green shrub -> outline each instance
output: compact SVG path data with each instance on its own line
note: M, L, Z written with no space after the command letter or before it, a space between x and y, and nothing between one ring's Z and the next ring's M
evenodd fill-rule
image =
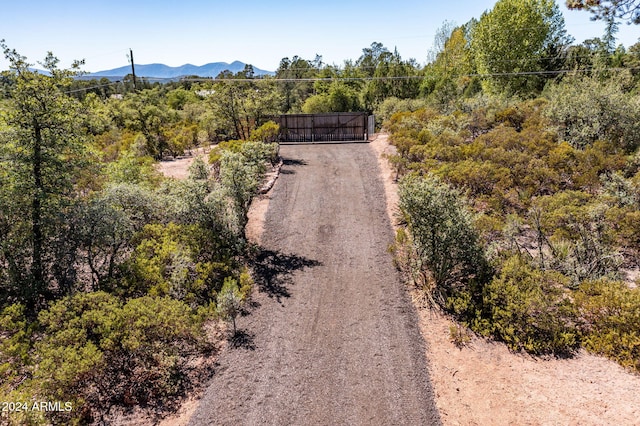
M278 150L278 144L270 144L249 141L244 143L240 152L226 152L221 156L219 170L220 182L224 191L229 197L240 228L243 231L248 221L248 212L251 202L264 178L268 162L274 163Z
M268 121L259 127L251 132L250 140L255 141L266 143L271 143L277 140L279 134L280 128L278 124L273 121Z
M133 247L131 241L136 232L140 231L149 222L160 220L160 212L165 211L161 207L161 199L153 192L137 184L115 184L109 186L85 200L77 204L69 221L72 225L73 233L72 237L78 240L82 256L82 261L91 272L91 288L96 290L109 288L118 278L119 266L129 257ZM85 290L89 286L85 283Z
M7 307L0 312L0 392L8 392L18 383L27 372L28 368L32 361L31 356L32 343L31 338L34 331L34 327L30 325L25 315L25 307L21 304L15 304ZM0 399L2 401L11 401L7 399Z
M588 350L597 354L603 355L616 361L620 364L640 372L640 288L631 288L623 282L602 279L595 281L587 281L581 284L575 295L576 307L581 319L580 325L583 335L584 346Z
M219 253L207 253L207 244L215 237L209 235L204 229L195 225L178 225L170 222L168 225L156 224L147 225L136 237L137 244L130 258L122 267L125 277L114 290L125 297L138 297L148 294L155 296L168 296L186 303L191 307L204 306L214 299L216 292L221 288L224 277L232 273L232 259L214 259ZM208 237L209 241L202 241Z
M206 181L209 177L210 172L208 166L205 162L202 156L197 156L194 160L189 167L188 172L189 170L189 179L194 180L202 180Z
M450 340L454 345L460 349L466 346L471 342L472 338L472 334L469 329L459 324L450 325L449 329L450 335Z
M218 294L216 300L216 306L218 315L223 319L231 322L233 326L233 334L235 335L237 331L236 323L236 319L240 312L244 301L244 297L239 288L237 280L230 277L226 277L222 288Z
M139 156L131 151L126 151L115 161L108 163L106 169L106 174L109 182L113 184L133 184L148 187L154 187L162 180L162 176L154 167L154 161L152 157L146 156Z
M278 144L253 141L229 141L220 143L210 154L209 162L213 164L214 173L219 180L222 189L231 202L232 210L238 225L239 229L243 230L248 220L248 209L253 198L256 194L269 164L275 164L278 154Z
M476 285L482 282L488 271L487 263L477 234L473 226L472 216L465 205L462 195L434 176L430 175L425 177L406 176L401 182L399 189L399 206L402 216L408 227L417 257L416 267L429 273L434 285L432 291L443 306L447 298L460 291L472 293L475 299L478 295Z
M567 353L572 351L580 344L575 325L575 313L571 302L566 293L567 278L557 272L537 270L531 267L518 256L513 256L504 263L500 274L493 279L485 288L484 307L489 316L491 333L498 339L503 341L513 350L524 350L534 354L553 353Z
M424 108L426 104L425 100L421 99L401 99L394 97L386 98L376 106L374 112L377 122L383 123L389 120L394 113L402 111L415 111L421 108Z
M74 408L71 412L52 413L54 422L68 424L80 420L89 421L95 413L107 413L113 405L147 404L161 408L171 403L186 388L186 359L205 347L201 319L185 304L177 300L146 296L123 303L116 297L103 292L83 293L60 300L38 316L44 336L36 345L36 357L39 362L32 381L25 384L41 400L71 401Z
M543 267L550 267L572 277L574 289L583 280L604 277L616 277L621 263L621 257L615 245L615 236L612 230L612 223L607 220L609 206L589 194L579 191L563 191L533 200L529 216L532 227L537 233L539 256L538 260ZM550 253L545 256L545 250Z
M224 141L219 143L210 151L209 156L209 164L215 165L219 163L223 153L226 152L232 152L239 153L242 149L244 141L238 140L230 140L228 141Z
M619 76L603 81L598 77L576 77L564 79L560 84L550 85L545 94L550 101L546 113L557 126L560 137L575 147L583 148L599 140L608 140L617 146L630 152L637 148L640 134L640 108L638 108L638 97L630 94L628 89L630 75L622 72Z

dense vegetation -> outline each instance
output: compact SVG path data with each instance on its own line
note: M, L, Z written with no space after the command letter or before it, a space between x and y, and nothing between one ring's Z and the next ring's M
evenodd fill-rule
M402 228L394 248L398 264L434 305L442 307L474 331L533 353L569 353L580 345L640 370L640 293L636 282L625 272L637 270L640 251L640 45L616 48L613 17L605 35L573 46L555 2L544 0L499 0L494 9L459 27L446 22L440 30L425 68L376 42L364 49L361 57L338 66L296 57L283 59L274 77L254 78L250 65L239 74L224 73L215 79L191 79L163 84L74 80L78 66L62 71L51 54L42 62L49 75L31 71L24 57L2 44L12 70L0 73L0 401L68 401L74 409L51 412L33 410L12 414L11 422L67 424L106 420L126 407L141 406L163 411L189 390L194 361L214 346L205 324L221 318L233 324L252 288L251 255L244 233L249 205L268 167L277 160L276 129L269 116L289 112L372 111L389 132L398 154L390 157L400 183ZM207 160L195 160L186 181L167 179L157 173L154 162L216 143Z
M246 140L218 146L211 165L197 158L191 166L189 178L182 181L163 178L154 167L154 158L178 154L216 138L209 135L207 114L220 118L192 90L156 87L126 94L122 99L102 99L91 92L77 97L73 70L59 70L53 55L43 62L50 76L30 71L22 56L3 46L13 69L3 74L4 94L1 104L0 141L0 400L29 405L29 409L11 413L9 420L17 424L51 422L63 424L109 420L124 407L142 406L161 411L171 408L201 372L194 372L193 361L211 351L215 343L207 335L205 325L216 318L234 323L252 286L249 270L251 252L244 235L249 204L270 164L277 158L277 145L270 142L278 128L271 122L251 131ZM59 401L73 409L56 411L33 410L29 404L39 401Z
M397 154L390 158L400 181L400 206L402 224L394 248L397 262L411 281L424 290L431 303L442 308L476 333L503 341L512 349L538 353L569 354L581 345L640 372L640 290L635 275L639 265L640 170L638 164L640 141L640 79L638 71L638 44L625 51L597 38L579 46L564 45L561 21L554 11L553 2L503 0L478 20L459 28L451 28L425 82L432 91L423 102L386 99L381 108ZM510 22L504 40L515 40L520 27L529 31L536 19L547 23L537 48L528 43L516 57L505 55L500 36L495 39L496 23ZM547 74L551 51L560 68L574 71ZM463 344L466 334L455 327L451 337ZM474 84L465 73L474 67L481 72ZM450 61L461 63L464 75L456 75ZM508 67L525 72L506 73L505 62L497 58L508 58Z

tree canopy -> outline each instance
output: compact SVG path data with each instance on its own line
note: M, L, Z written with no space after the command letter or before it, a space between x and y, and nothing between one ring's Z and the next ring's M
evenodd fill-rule
M640 1L636 0L567 0L566 4L569 9L586 10L592 13L593 19L600 20L609 20L617 18L627 20L627 23L640 24Z
M50 77L30 70L25 58L1 43L5 56L9 60L14 81L0 125L0 187L0 248L2 263L8 267L11 285L5 289L15 300L25 303L32 311L53 297L54 289L67 289L73 280L73 272L70 264L73 260L73 242L65 239L64 234L67 226L64 215L72 203L85 159L86 146L84 137L81 104L63 92L70 85L73 72L58 70L58 60L50 53L42 64L50 73Z
M485 89L493 93L526 94L540 88L544 82L543 74L546 68L546 62L551 55L568 43L564 26L564 19L555 1L549 0L499 0L491 10L483 14L477 24L471 28L471 47L478 73L487 75L482 83Z

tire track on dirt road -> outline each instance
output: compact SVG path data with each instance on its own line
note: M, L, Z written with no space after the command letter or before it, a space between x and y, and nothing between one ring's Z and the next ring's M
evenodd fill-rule
M424 343L418 328L416 313L387 252L394 235L386 211L385 195L375 154L368 144L336 144L332 145L297 145L280 147L285 162L268 207L257 269L259 291L255 293L253 313L239 319L238 326L243 332L243 340L222 354L211 382L189 424L310 425L425 425L440 424L429 379Z

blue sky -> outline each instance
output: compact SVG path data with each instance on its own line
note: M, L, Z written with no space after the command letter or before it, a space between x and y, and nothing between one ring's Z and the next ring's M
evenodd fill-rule
M0 27L0 38L34 63L44 58L48 50L61 59L61 66L68 67L74 59L86 59L85 71L97 71L126 65L129 48L133 49L135 62L139 64L162 63L173 66L239 60L267 70L275 70L282 58L297 55L305 59L313 59L316 54L322 55L325 63L340 65L347 59L357 59L365 48L373 42L380 42L390 49L397 48L403 58L413 58L424 64L437 29L446 21L462 24L493 7L495 0L430 1L426 0L367 1L329 0L307 3L288 0L272 1L136 0L87 1L67 0L60 1L42 0L20 1L5 0L2 9L3 18ZM567 31L579 42L603 34L604 24L590 21L588 12L567 11L562 0L558 0L565 18ZM640 26L621 24L618 41L628 47L640 38ZM0 69L7 69L7 62L1 57Z

